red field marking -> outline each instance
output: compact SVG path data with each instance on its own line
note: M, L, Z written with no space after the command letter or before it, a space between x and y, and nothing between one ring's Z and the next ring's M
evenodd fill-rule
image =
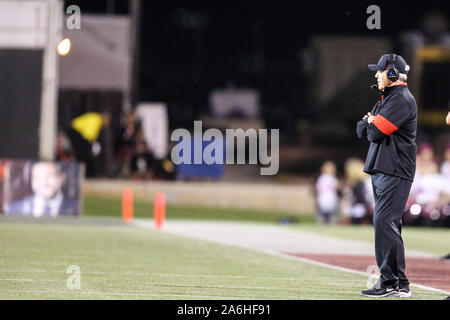
M410 257L406 259L406 273L410 281L414 283L424 285L438 289L450 291L450 260L440 260L436 258L424 258ZM368 267L377 264L374 256L341 255L325 254L304 254L283 252L286 254L291 256L304 258L315 261L359 271L366 272Z

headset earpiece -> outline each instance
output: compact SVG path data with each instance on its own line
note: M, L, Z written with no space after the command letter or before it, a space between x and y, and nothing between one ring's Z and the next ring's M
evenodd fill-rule
M387 78L391 81L395 82L396 81L399 79L399 72L394 63L395 63L396 56L397 55L393 54L389 56L388 61Z

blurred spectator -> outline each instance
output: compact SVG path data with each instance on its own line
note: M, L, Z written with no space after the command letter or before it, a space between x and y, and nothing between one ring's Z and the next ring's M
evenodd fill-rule
M448 147L445 152L444 161L441 165L441 172L439 172L439 167L434 158L434 152L430 143L420 145L418 156L418 166L413 185L411 189L411 200L407 220L414 217L420 224L425 223L425 225L439 225L442 221L446 219L446 214L448 205L450 200L449 193L449 170L450 148ZM414 211L412 208L414 205Z
M443 188L441 176L440 176L438 171L438 167L436 163L430 161L422 164L420 171L416 174L415 181L415 186L412 192L416 201L420 204L435 203L439 198L440 193Z
M422 24L421 28L424 34L425 38L425 44L435 44L448 45L450 44L450 40L448 32L448 22L446 16L442 13L438 11L432 11L425 15L422 20Z
M171 180L175 180L176 176L176 170L174 165L169 157L167 157L161 161L157 161L155 168L154 178L156 179Z
M420 144L418 148L417 160L416 177L418 173L420 175L422 171L434 165L435 165L435 160L434 151L432 145L429 143L425 142Z
M154 173L153 178L157 180L175 180L177 176L177 172L176 168L171 159L171 155L170 154L165 157L163 160L155 159L154 164ZM169 143L169 149L172 149L175 144L176 143L173 142Z
M443 189L442 192L441 197L441 201L442 205L449 205L450 203L450 144L448 144L444 152L444 156L443 161L441 165L440 171L442 182Z
M438 166L434 159L434 153L432 145L428 143L422 143L419 147L417 158L417 168L413 184L411 189L411 193L416 202L422 205L429 203L433 203L438 200L441 187L441 179L438 173Z
M326 161L321 168L321 174L318 179L316 183L317 199L317 210L316 219L318 223L323 223L327 224L332 223L336 223L338 219L339 202L338 193L338 181L336 177L336 165L330 161Z
M139 120L138 122L134 113L130 113L125 116L125 120L120 129L119 130L117 141L118 145L118 151L119 157L122 167L122 175L128 175L130 170L130 166L134 153L135 153L137 137L141 127Z
M450 181L450 142L449 145L448 143L444 152L444 156L443 161L440 168L440 171L443 177L448 181Z
M130 169L132 177L138 179L148 179L152 177L152 173L150 170L154 164L154 156L149 150L145 141L142 139L137 142L135 151L131 159L130 165Z
M352 224L360 224L365 220L369 218L370 206L367 197L368 191L366 185L366 181L370 180L367 174L363 172L364 166L364 162L358 159L348 159L345 164L346 188L344 194L344 199L346 204L344 207L344 214L350 218Z
M57 160L75 160L75 158L73 154L72 146L70 140L67 135L62 132L58 132L56 146L56 156Z
M99 155L101 151L101 146L98 140L101 130L109 125L111 118L109 113L88 112L77 117L71 121L71 126L65 129L64 131L71 143L74 156L77 160L86 163L86 176L91 177L95 176L95 171L93 162L95 157Z

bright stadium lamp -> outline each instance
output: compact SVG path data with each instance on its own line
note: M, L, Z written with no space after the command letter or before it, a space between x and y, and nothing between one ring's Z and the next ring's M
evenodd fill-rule
M71 43L70 39L66 38L61 41L60 42L57 47L57 51L60 56L66 56L70 51L71 47Z
M439 219L440 215L440 214L439 210L435 209L430 213L430 217L432 220L436 220L435 221Z
M422 210L421 206L418 204L413 204L410 209L410 211L412 215L416 215L416 216L420 214Z

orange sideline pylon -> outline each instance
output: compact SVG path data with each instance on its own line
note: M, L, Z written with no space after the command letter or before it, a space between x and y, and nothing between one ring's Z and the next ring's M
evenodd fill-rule
M154 203L154 220L156 229L161 229L163 225L165 219L166 211L166 198L164 193L159 192L155 194Z
M133 193L131 189L127 188L126 187L123 191L122 198L122 216L123 220L125 223L129 223L133 218Z

